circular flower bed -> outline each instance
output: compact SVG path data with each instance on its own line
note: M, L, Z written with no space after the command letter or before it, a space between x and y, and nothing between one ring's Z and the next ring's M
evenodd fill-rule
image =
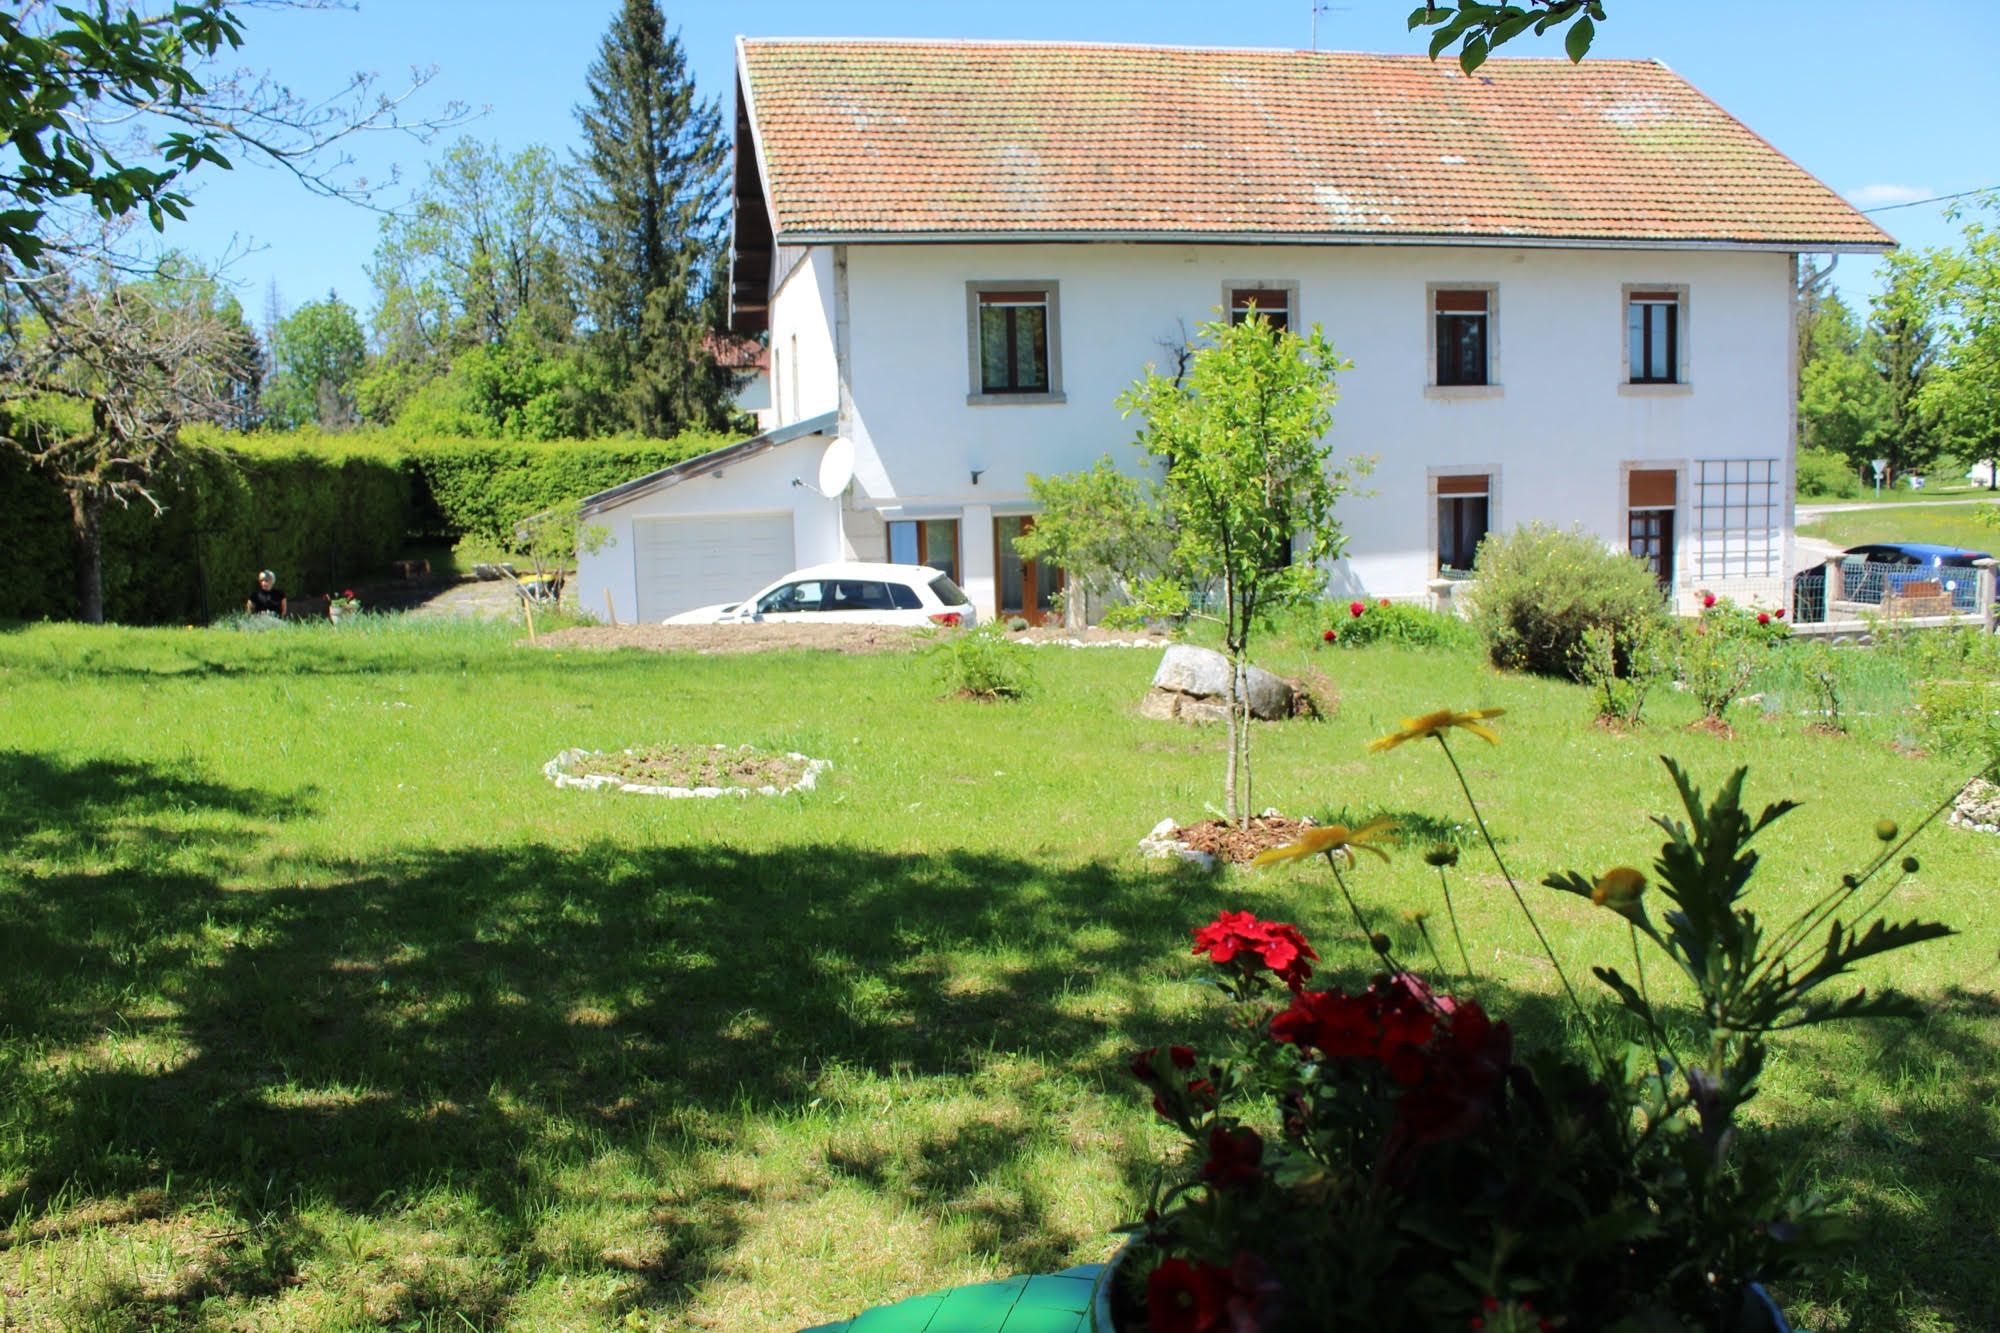
M636 794L684 798L761 795L772 796L799 790L813 790L819 774L832 766L830 761L794 753L775 754L750 747L661 745L610 752L567 749L544 765L544 772L557 786L590 789L608 788Z

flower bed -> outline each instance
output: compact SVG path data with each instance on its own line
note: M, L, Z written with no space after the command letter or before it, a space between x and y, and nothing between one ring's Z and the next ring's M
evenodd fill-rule
M710 798L723 796L778 795L815 788L819 774L831 767L831 761L792 752L773 754L747 746L717 746L667 746L637 747L615 752L589 751L580 748L565 750L544 765L544 773L559 787L591 789L609 788L629 793L677 798Z

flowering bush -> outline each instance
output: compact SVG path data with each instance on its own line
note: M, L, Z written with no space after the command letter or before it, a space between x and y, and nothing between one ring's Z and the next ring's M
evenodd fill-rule
M328 607L330 615L346 615L358 613L362 607L352 588L340 592L328 594Z
M1781 616L1742 607L1730 600L1704 593L1700 615L1677 625L1676 668L1679 680L1702 707L1706 719L1721 720L1726 708L1748 685L1762 659L1791 632Z
M1450 648L1471 647L1479 639L1468 623L1454 615L1439 613L1424 607L1388 602L1385 598L1372 606L1356 600L1347 605L1347 614L1334 617L1334 624L1322 632L1323 641L1349 648L1384 642L1415 648Z
M1189 1145L1182 1165L1162 1178L1136 1234L1124 1291L1158 1333L1266 1330L1756 1330L1774 1327L1759 1282L1799 1276L1829 1253L1841 1221L1741 1124L1774 1031L1838 1019L1915 1014L1915 1004L1892 992L1827 995L1861 960L1951 933L1936 923L1869 920L1882 899L1868 885L1916 870L1899 829L1884 821L1878 854L1781 929L1770 930L1746 903L1757 834L1793 808L1782 801L1753 815L1742 803L1742 769L1710 801L1668 760L1685 816L1655 820L1667 836L1650 875L1630 866L1549 875L1542 885L1600 906L1631 948L1635 971L1593 967L1640 1038L1621 1042L1603 1015L1583 1006L1490 835L1448 740L1454 730L1496 741L1492 709L1415 717L1371 749L1437 739L1505 881L1553 966L1590 1056L1523 1048L1475 975L1461 939L1452 969L1416 913L1433 980L1422 979L1371 920L1348 880L1356 849L1373 852L1388 823L1312 829L1312 840L1262 856L1266 864L1318 855L1381 968L1364 986L1308 988L1317 954L1295 926L1227 910L1193 936L1233 1008L1227 1037L1212 1054L1179 1045L1139 1053L1132 1069ZM1663 1022L1647 984L1643 945L1689 981L1699 1005ZM1458 854L1444 847L1430 855L1457 938L1449 874ZM1648 912L1648 893L1666 901L1662 923Z

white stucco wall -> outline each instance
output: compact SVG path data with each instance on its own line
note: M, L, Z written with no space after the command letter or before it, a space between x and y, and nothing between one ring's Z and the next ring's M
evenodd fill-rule
M772 355L775 426L780 426L835 410L838 403L838 370L834 342L834 292L833 253L829 247L814 247L785 277L772 300L769 346Z
M990 604L991 514L1031 509L1024 475L1083 468L1105 452L1130 465L1135 423L1119 419L1115 397L1222 302L1224 284L1296 283L1299 324L1318 322L1354 368L1343 376L1332 436L1337 457L1374 454L1373 498L1350 497L1339 510L1351 543L1336 589L1400 598L1421 596L1432 573L1434 504L1427 481L1432 470L1496 465L1495 530L1534 520L1583 526L1622 548L1625 538L1624 464L1680 468L1702 458L1777 458L1787 483L1791 473L1790 269L1787 255L1712 251L1521 250L1462 247L1201 247L1111 245L859 246L849 248L849 379L858 445L879 458L887 478L860 501L936 516L966 506L965 580L976 601ZM1058 282L1063 404L969 405L967 281ZM1433 325L1426 284L1497 284L1493 339L1497 393L1455 398L1426 391ZM1626 285L1686 287L1681 338L1686 387L1635 390L1624 384ZM808 330L831 352L830 255L814 251L811 285L795 274L781 293L773 331ZM1691 554L1690 473L1683 478L1680 537L1684 584ZM825 396L802 405L808 413L834 407L838 385L830 375L801 382ZM818 319L798 309L808 291L825 304ZM1780 507L1789 548L1789 492Z

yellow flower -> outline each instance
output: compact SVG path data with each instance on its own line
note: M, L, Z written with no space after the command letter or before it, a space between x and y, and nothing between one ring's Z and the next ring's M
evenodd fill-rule
M1604 906L1628 916L1638 909L1641 897L1646 887L1646 880L1642 873L1628 866L1617 866L1606 871L1594 884L1591 899L1595 905Z
M1497 743L1498 738L1491 728L1482 725L1483 720L1503 715L1505 709L1489 708L1459 712L1439 710L1414 718L1402 719L1402 729L1369 742L1367 748L1371 751L1388 750L1408 741L1440 736L1450 728L1462 728L1492 743Z
M1374 842L1394 829L1394 821L1383 815L1355 829L1339 824L1316 827L1307 830L1297 842L1261 852L1251 863L1256 866L1265 866L1288 860L1324 853L1344 854L1352 861L1356 848L1367 851L1387 862L1388 857Z

